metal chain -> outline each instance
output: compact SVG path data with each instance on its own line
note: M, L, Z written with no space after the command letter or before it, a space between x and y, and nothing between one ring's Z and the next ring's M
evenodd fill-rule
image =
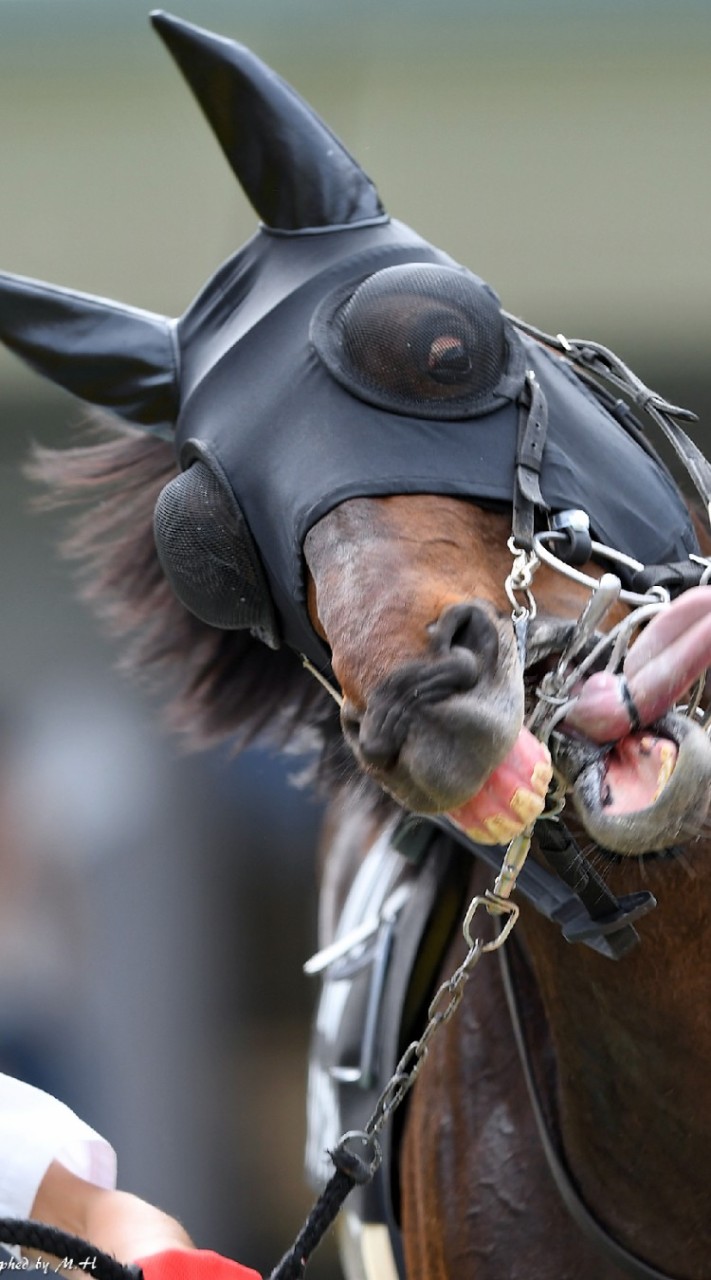
M384 1158L378 1135L411 1089L427 1056L432 1038L443 1025L449 1021L460 1004L466 983L484 953L497 950L505 943L519 915L519 908L507 900L531 843L531 830L512 840L493 890L474 897L470 903L461 928L467 945L467 954L455 972L441 985L429 1007L426 1026L420 1038L408 1046L381 1094L364 1129L349 1131L342 1136L330 1154L335 1170L313 1206L294 1243L271 1274L270 1280L300 1280L309 1258L335 1219L345 1200L356 1184L365 1184L373 1177ZM482 906L490 916L508 917L491 942L472 937L471 928L475 914ZM359 1150L350 1149L352 1143L358 1144Z
M367 1178L375 1173L382 1160L382 1150L378 1141L378 1135L409 1092L418 1076L429 1050L431 1042L438 1030L450 1020L461 1002L466 984L483 954L497 950L505 943L519 916L519 907L507 899L530 846L531 834L527 832L512 841L494 889L474 897L468 907L462 926L463 935L468 949L465 958L451 976L442 983L429 1006L426 1025L420 1037L408 1045L380 1096L370 1117L363 1129L349 1131L343 1135L332 1155L337 1159L340 1152L361 1162L368 1159ZM474 916L481 907L490 915L507 918L495 937L488 942L472 936L471 929ZM349 1144L358 1142L366 1149L366 1155L349 1151Z

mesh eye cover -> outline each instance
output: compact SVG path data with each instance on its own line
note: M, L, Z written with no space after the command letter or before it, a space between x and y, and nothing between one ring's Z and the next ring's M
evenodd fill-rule
M279 647L277 627L269 590L256 548L239 506L226 483L204 459L196 458L185 470L166 485L158 496L154 513L154 536L159 559L166 577L177 597L188 610L208 625L225 630L249 629L254 635L272 648Z
M311 325L311 343L334 377L360 398L372 404L412 416L439 419L455 419L480 416L517 397L523 384L524 350L516 334L487 287L463 270L431 264L408 264L386 268L340 289L320 304Z

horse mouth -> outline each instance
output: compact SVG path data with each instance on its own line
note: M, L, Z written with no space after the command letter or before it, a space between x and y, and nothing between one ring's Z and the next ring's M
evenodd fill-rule
M445 813L479 844L504 845L533 826L544 811L553 776L596 845L615 854L636 856L665 850L700 835L711 805L711 741L698 721L683 711L681 694L703 672L711 657L711 594L676 605L648 627L630 648L623 672L609 671L593 651L602 637L590 636L590 650L576 649L578 663L586 659L585 674L573 684L555 721L531 720L544 742L525 726L538 704L539 684L545 673L555 669L575 633L576 624L551 618L532 627L524 677L510 647L498 646L508 660L476 681L471 679L471 655L450 656L445 663L404 668L390 686L381 686L360 726L360 741L353 746L361 764L400 805L422 814ZM702 634L687 625L689 611L703 608Z
M554 772L562 783L589 836L602 848L617 854L637 856L667 849L698 835L708 813L711 790L711 744L700 726L682 715L670 713L657 723L603 747L584 739L560 733L552 734L549 756L544 746L523 728L510 753L469 801L448 814L465 832L481 844L505 844L533 825L544 809L549 785Z
M678 758L678 748L674 742L648 733L631 734L612 746L604 764L604 781L600 791L600 798L603 808L612 816L620 816L647 808L656 803L674 771Z
M698 722L672 708L642 726L601 743L594 715L590 722L590 737L586 733L585 715L573 723L564 720L551 735L549 743L555 771L589 836L602 848L621 855L640 855L663 850L699 835L707 817L711 795L711 742ZM554 663L571 635L570 625L546 622L535 639L527 674L528 698L542 673ZM591 648L598 637L591 637Z
M700 726L685 716L672 712L644 730L629 734L604 748L583 739L555 733L550 744L555 768L567 784L572 803L588 834L603 848L622 855L637 855L664 850L699 835L708 813L711 793L711 743Z
M543 811L553 771L564 785L571 801L589 836L602 848L617 854L635 856L667 849L697 834L708 812L711 781L711 745L700 727L682 716L670 713L663 721L606 747L562 734L553 734L550 755L524 728L508 757L494 770L481 789L465 804L448 814L473 839L482 844L505 844L534 824Z

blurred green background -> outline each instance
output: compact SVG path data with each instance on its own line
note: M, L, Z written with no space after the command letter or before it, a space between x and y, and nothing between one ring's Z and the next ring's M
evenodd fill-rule
M309 1198L301 1182L305 1043L312 992L299 970L315 940L314 857L319 808L287 786L285 767L256 752L237 765L223 751L187 760L160 730L156 706L115 674L116 653L73 597L69 572L53 555L57 521L30 515L21 464L30 440L69 442L78 407L0 354L0 522L2 526L0 727L9 811L0 840L0 1065L56 1089L108 1134L118 1149L122 1183L181 1215L201 1242L268 1270L288 1244ZM699 441L711 416L709 345L710 266L711 6L705 2L481 0L355 2L351 0L181 0L175 13L249 44L316 107L373 177L389 210L493 283L507 308L552 331L600 338L634 364L652 386L700 413ZM0 266L170 314L180 313L211 271L253 232L255 221L187 89L148 24L146 4L125 0L0 0ZM314 1274L338 1274L328 1250Z

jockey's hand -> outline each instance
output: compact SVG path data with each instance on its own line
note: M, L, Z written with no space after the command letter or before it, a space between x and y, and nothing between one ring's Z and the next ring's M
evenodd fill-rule
M129 1193L100 1188L75 1175L56 1161L50 1165L37 1193L32 1209L32 1217L89 1241L100 1250L111 1254L123 1263L132 1263L141 1269L146 1280L260 1280L258 1273L210 1251L197 1250L182 1226L174 1219L148 1203Z
M73 1174L61 1163L54 1161L49 1167L39 1187L31 1211L31 1217L89 1241L100 1250L112 1254L122 1263L131 1263L137 1258L167 1250L191 1250L195 1247L184 1229L176 1220L148 1203L129 1193L101 1188Z
M136 1265L140 1267L146 1280L262 1280L257 1272L225 1258L218 1254L207 1250L191 1250L171 1249L136 1260Z

